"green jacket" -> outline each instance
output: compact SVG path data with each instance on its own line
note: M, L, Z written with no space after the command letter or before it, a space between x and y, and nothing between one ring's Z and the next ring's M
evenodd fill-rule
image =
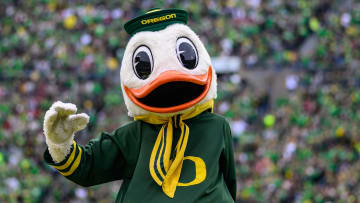
M189 186L178 186L173 200L164 194L161 188L152 178L149 171L149 162L151 153L157 136L162 125L153 125L140 121L134 121L118 129L111 134L106 133L102 133L100 137L92 140L85 146L78 145L74 142L70 154L59 164L54 163L47 149L44 154L44 158L47 163L55 168L68 179L78 184L86 187L122 179L123 181L115 202L127 203L148 202L146 203L173 202L190 203L192 202L207 203L234 202L236 197L236 176L235 171L231 132L228 124L224 118L209 112L204 112L195 117L184 121L189 127L190 131L188 143L184 156L192 156L201 158L204 162L206 166L206 176L205 180L198 184ZM196 163L189 159L184 160L179 182L184 183L188 183L196 179ZM179 129L174 128L174 135L173 150L179 135Z

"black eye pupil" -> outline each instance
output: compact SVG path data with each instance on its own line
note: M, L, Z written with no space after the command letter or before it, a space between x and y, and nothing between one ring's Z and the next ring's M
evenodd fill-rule
M196 57L197 57L196 53L194 49L189 43L183 42L179 45L179 53L180 59L182 63L184 66L185 67L189 69L194 69L196 66L196 61L197 63Z
M134 62L135 68L135 70L137 74L140 79L144 79L148 78L151 73L151 63L149 55L146 52L142 51L141 51L136 54Z

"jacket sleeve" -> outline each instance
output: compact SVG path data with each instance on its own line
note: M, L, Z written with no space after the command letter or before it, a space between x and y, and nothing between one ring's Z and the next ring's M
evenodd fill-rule
M220 166L224 176L225 182L230 193L234 200L235 202L236 200L236 190L237 192L236 185L236 175L235 168L234 155L232 137L230 128L229 123L225 122L224 130L225 134L224 139L224 149L222 154L222 158L220 162Z
M125 178L130 178L134 170L139 152L140 146L140 122L132 122L132 123L124 126L111 133L103 133L97 138L89 141L89 143L84 146L79 145L74 140L70 152L62 162L58 163L53 162L47 148L44 154L45 162L56 169L59 173L68 179L82 186L91 186Z

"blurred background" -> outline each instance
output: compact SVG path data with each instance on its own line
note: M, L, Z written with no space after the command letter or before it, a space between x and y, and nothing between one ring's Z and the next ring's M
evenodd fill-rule
M123 101L119 79L119 71L124 49L129 38L122 26L128 20L153 7L169 8L174 7L187 10L190 15L189 25L200 37L212 58L213 64L219 76L216 112L226 117L231 125L234 143L237 177L237 197L239 202L360 202L360 107L360 2L356 0L299 0L295 1L277 0L225 0L183 1L169 0L143 1L135 0L122 1L109 0L105 2L96 0L83 1L41 0L0 0L0 202L113 202L122 181L86 188L81 187L67 180L43 162L42 156L46 147L42 130L43 115L53 102L59 100L76 104L80 112L85 112L91 116L90 125L75 137L83 145L103 131L111 132L130 120Z

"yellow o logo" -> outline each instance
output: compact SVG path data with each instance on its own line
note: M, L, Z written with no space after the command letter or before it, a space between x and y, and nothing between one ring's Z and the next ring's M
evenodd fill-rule
M195 166L195 173L196 171L195 179L187 183L184 183L178 182L177 186L189 186L198 184L204 181L206 177L206 167L205 163L201 158L193 156L187 156L182 160L190 160L194 162Z

